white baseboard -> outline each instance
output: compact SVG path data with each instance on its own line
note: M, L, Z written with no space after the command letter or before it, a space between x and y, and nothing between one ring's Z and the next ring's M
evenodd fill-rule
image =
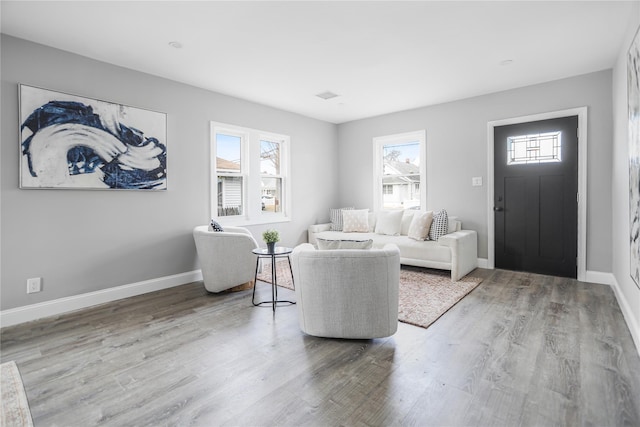
M125 298L181 285L202 280L202 274L201 270L183 273L139 282L73 296L53 300L6 310L0 311L0 323L2 327L10 326L46 317L53 316Z
M595 271L591 271L587 270L585 273L585 282L593 283L604 284L612 286L615 282L615 278L613 274L604 272Z
M477 261L477 265L479 268L483 268L487 269L489 264L488 263L488 259L482 258L478 258Z
M611 286L613 290L620 308L635 345L636 349L640 356L640 331L638 319L635 316L622 292L616 279L612 273L608 273L595 271L586 271L586 282L603 284Z
M626 323L634 341L639 356L640 354L640 325L639 321L640 319L636 318L636 314L630 308L629 304L624 296L614 275L612 273L612 282L611 287L612 287Z

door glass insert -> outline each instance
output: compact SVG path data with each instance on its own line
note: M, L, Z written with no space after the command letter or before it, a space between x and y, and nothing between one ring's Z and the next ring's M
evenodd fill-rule
M507 138L507 165L520 164L558 162L562 162L561 153L561 131L536 134L515 136Z

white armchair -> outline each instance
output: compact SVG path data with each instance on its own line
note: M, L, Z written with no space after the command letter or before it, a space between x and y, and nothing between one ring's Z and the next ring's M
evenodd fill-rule
M303 332L313 336L355 339L381 338L393 335L397 331L398 321L398 301L400 266L400 255L398 247L393 244L389 244L380 249L361 250L357 249L316 250L313 245L306 243L296 247L292 253L291 257L300 327Z
M249 231L245 228L226 226L223 232L210 232L208 226L198 226L193 229L193 234L199 260L202 271L204 284L207 291L217 293L253 281L255 273L256 257L252 252L253 249L258 248L258 244Z

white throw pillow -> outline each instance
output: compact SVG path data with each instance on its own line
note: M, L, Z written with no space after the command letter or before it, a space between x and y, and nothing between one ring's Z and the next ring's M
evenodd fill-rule
M411 222L408 233L408 237L415 240L426 240L428 237L430 229L433 219L433 211L428 211L426 212L415 213Z
M369 232L368 217L368 209L359 209L357 210L343 210L342 214L343 228L343 232Z
M348 249L371 249L373 244L373 239L363 240L334 240L322 239L318 238L317 240L318 250L325 250Z
M393 210L391 211L381 211L377 213L377 218L375 230L375 233L379 234L390 235L399 235L401 230L401 223L403 215L403 210Z
M411 209L407 209L406 211L405 209L402 218L400 235L407 236L409 228L414 217L416 215L420 213L420 211Z
M433 221L429 233L429 240L438 240L442 236L448 234L448 215L445 209L443 209L437 212L434 212L433 217Z
M330 208L330 220L331 224L330 229L333 231L342 231L343 222L342 218L342 210L350 210L354 207L346 207L344 208Z

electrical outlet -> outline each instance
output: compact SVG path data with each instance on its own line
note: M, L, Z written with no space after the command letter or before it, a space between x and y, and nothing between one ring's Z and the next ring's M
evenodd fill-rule
M27 293L33 293L40 292L41 290L41 278L37 277L39 278L33 278L27 279Z

